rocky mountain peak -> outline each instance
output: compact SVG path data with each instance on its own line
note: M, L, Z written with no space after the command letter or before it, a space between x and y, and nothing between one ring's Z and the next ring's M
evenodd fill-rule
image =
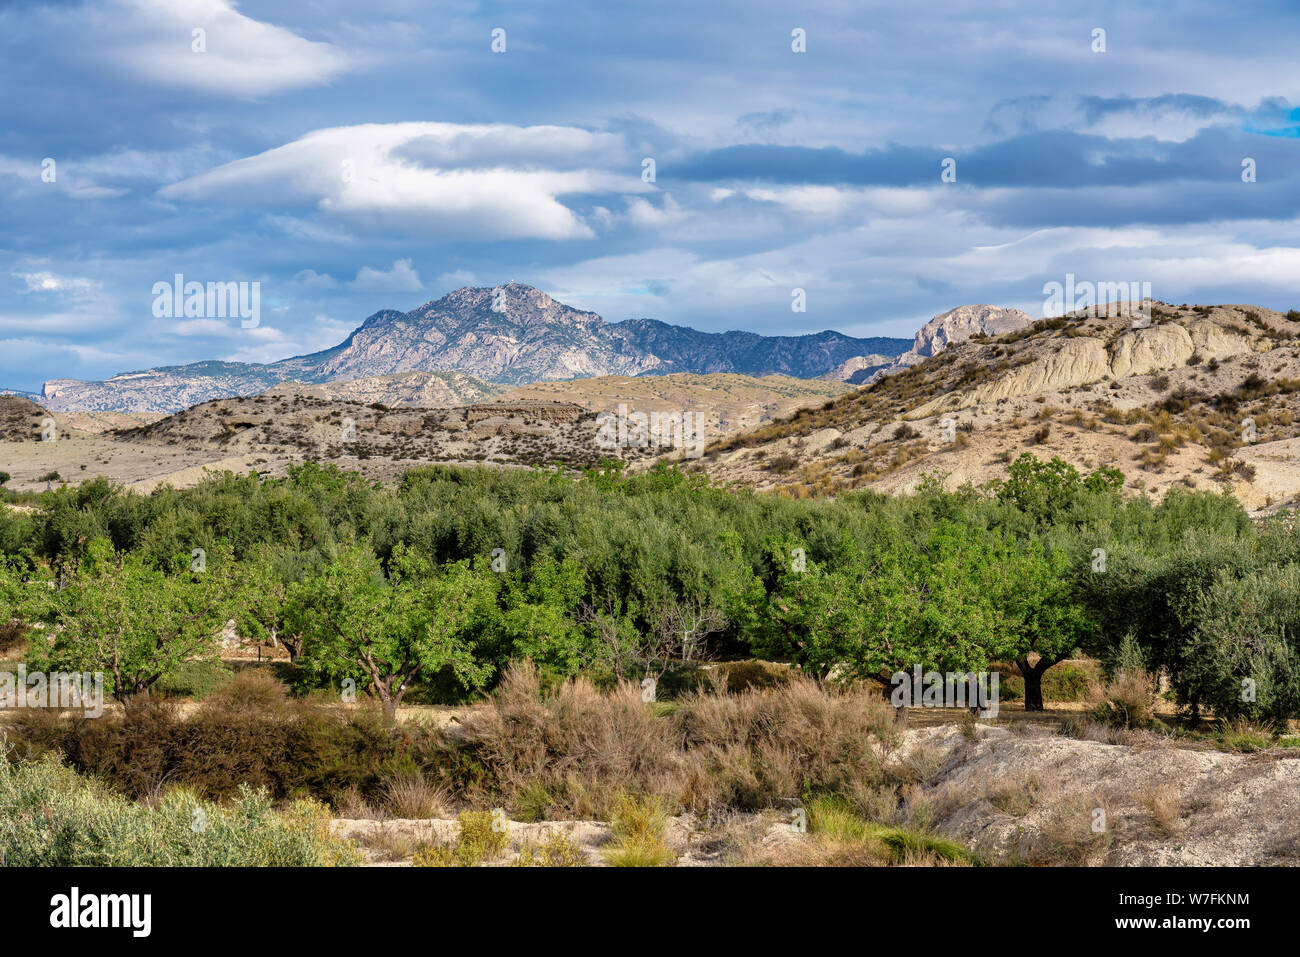
M608 323L597 313L571 307L524 283L510 282L498 286L461 288L406 313L384 310L375 313L336 347L266 365L210 362L149 370L96 383L67 380L51 384L62 407L117 411L175 411L200 401L223 396L254 394L287 379L305 383L335 382L409 372L461 372L485 381L510 385L601 376L658 375L679 372L816 377L853 357L893 357L904 350L907 340L884 338L858 339L831 332L790 336L764 336L750 332L709 333L646 319Z
M919 329L914 338L911 352L920 357L933 356L950 344L963 341L975 335L984 334L998 336L1030 326L1034 321L1028 314L1018 309L979 304L960 306L932 318Z
M1034 319L1020 309L980 304L972 304L957 307L934 317L923 325L915 335L911 348L893 360L889 365L869 373L865 370L847 381L861 381L869 385L884 377L917 364L941 352L947 347L981 334L996 336L1020 330L1033 324Z

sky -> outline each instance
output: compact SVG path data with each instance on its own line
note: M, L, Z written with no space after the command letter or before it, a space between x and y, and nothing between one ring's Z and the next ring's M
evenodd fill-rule
M1047 282L1149 282L1155 300L1300 308L1300 3L1281 2L831 2L408 2L404 0L137 0L10 2L0 5L0 386L35 391L49 378L83 378L212 358L264 362L333 346L378 309L409 310L462 286L523 282L612 321L643 316L706 330L910 336L928 317L966 303L1014 306L1042 316ZM258 283L260 318L157 315L155 283Z

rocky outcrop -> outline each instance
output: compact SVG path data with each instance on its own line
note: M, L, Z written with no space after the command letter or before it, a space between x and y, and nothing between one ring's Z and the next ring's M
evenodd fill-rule
M265 395L300 395L329 400L351 401L366 404L378 403L390 407L414 406L430 408L440 408L476 403L499 397L507 391L504 387L492 384L460 372L409 372L330 383L310 384L295 382L281 383L266 391Z
M1110 375L1117 378L1144 375L1185 365L1196 350L1191 336L1183 326L1171 323L1154 327L1133 330L1118 337L1111 347Z
M856 356L844 361L819 377L828 380L846 382L855 384L866 380L872 373L889 365L893 361L890 357L878 354Z
M1110 378L1117 379L1142 376L1182 368L1195 356L1202 361L1224 361L1268 346L1260 338L1242 334L1208 319L1184 324L1168 322L1156 326L1127 330L1108 343L1086 335L1052 341L1050 350L1002 374L997 380L969 390L953 392L929 400L902 416L908 420L923 419L933 415L1035 393L1057 391L1090 384Z
M975 335L999 336L1022 329L1032 324L1034 320L1021 310L987 305L967 305L957 307L930 320L916 333L910 353L918 357L929 357L937 354L950 344L963 341Z
M1190 323L1188 330L1197 353L1203 361L1215 360L1222 361L1256 350L1257 338L1232 331L1217 323L1207 320Z
M1046 391L1053 391L1091 383L1107 377L1112 373L1105 345L1099 338L1077 337L1059 341L1059 347L1045 357L1009 371L994 381L965 392L956 392L930 400L903 416L907 420L922 419L941 412L967 408L1008 398Z
M977 335L999 336L1022 329L1032 324L1034 320L1021 310L987 305L965 305L936 316L923 325L914 337L911 348L884 368L876 371L864 380L868 386L881 378L917 364L937 354L949 345L966 340Z

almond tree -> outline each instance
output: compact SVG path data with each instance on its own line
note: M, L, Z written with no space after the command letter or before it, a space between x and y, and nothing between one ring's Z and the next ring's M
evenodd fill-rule
M889 689L894 674L920 667L925 671L964 672L986 670L996 644L996 614L982 585L988 565L988 544L958 526L943 523L918 548L896 536L878 542L871 553L847 539L831 559L820 564L808 559L803 570L782 570L778 590L769 600L772 628L763 644L768 655L787 656L816 675L874 680ZM906 708L899 709L899 722L906 721Z
M235 619L240 636L282 644L288 653L292 664L301 654L302 636L285 628L285 616L287 609L288 587L269 553L264 549L241 566L239 607Z
M319 676L333 680L350 678L363 683L382 703L386 716L392 721L411 683L421 676L430 677L446 667L466 686L481 686L491 675L491 664L476 656L468 626L482 618L485 606L495 593L495 583L485 573L473 571L464 561L435 569L401 545L394 551L390 576L386 577L376 556L366 547L348 546L319 574L289 587L286 628L302 636L302 665Z
M1059 551L1049 551L1036 541L1021 545L1006 538L996 542L985 586L998 611L997 655L1015 661L1025 681L1025 711L1043 711L1042 678L1048 669L1071 656L1076 648L1090 640L1095 632L1083 603L1078 597L1066 554Z
M159 680L173 673L186 661L217 656L217 635L228 616L231 566L228 549L214 549L208 558L207 571L170 575L145 564L138 556L115 554L110 543L103 539L90 542L85 556L62 591L53 596L51 609L52 641L45 655L52 669L103 672L110 678L113 696L123 703L150 691Z

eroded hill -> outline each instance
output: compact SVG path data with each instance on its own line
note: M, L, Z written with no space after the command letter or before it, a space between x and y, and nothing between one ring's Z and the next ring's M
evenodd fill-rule
M291 464L310 459L333 462L388 481L407 468L427 462L580 468L611 458L622 458L634 469L647 466L660 449L630 445L612 448L598 441L598 413L624 408L631 413L693 413L701 443L767 421L809 404L819 404L849 389L844 383L777 376L758 378L733 374L595 378L559 383L539 383L511 390L460 374L411 372L336 383L281 383L257 396L207 401L170 416L51 412L21 397L0 397L0 468L12 473L11 489L37 490L57 482L78 482L101 475L144 491L164 482L179 487L195 484L210 470L280 474ZM43 439L42 422L55 421L55 441ZM471 402L453 401L463 394L473 397Z
M1130 318L1075 315L1046 320L1001 336L980 335L953 345L905 370L823 405L712 444L703 459L686 467L704 469L714 478L802 495L866 487L887 491L914 487L927 472L945 473L948 486L986 481L1004 474L1006 463L1025 450L1043 457L1059 456L1084 470L1111 464L1126 473L1129 489L1163 490L1173 485L1231 488L1249 507L1261 508L1300 497L1300 312L1284 314L1249 305L1176 306L1156 303L1148 325Z

